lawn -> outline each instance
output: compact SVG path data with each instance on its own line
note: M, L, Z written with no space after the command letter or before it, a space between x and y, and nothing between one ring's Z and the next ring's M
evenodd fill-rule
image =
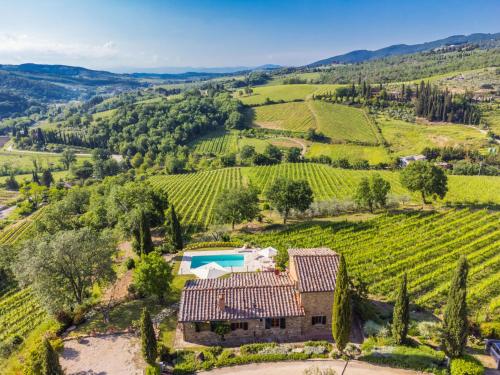
M419 153L426 147L433 146L439 147L450 146L461 146L478 149L486 146L486 136L477 129L456 124L414 124L399 120L392 119L382 116L378 116L377 122L381 129L384 137L389 144L392 151L398 156L409 155Z
M308 104L304 102L293 102L291 103L278 104L262 106L254 108L254 123L260 127L274 129L281 129L300 132L305 132L310 128L316 128L315 120L313 115L309 108Z
M7 166L17 173L22 174L30 173L34 169L33 162L35 159L39 166L43 169L47 168L56 169L63 167L60 161L61 156L57 154L38 152L3 151L0 151L0 166ZM81 163L85 159L89 160L91 157L83 156L77 156L77 160Z
M366 142L376 144L377 138L375 133L367 119L363 110L357 108L344 105L328 103L320 101L309 101L308 104L310 108L317 120L319 131L329 137L334 141L355 141Z
M308 157L317 157L321 155L325 155L330 157L335 160L345 158L351 162L362 159L366 160L373 165L380 163L386 163L390 161L390 157L384 148L380 146L363 146L351 144L335 144L313 143L310 147L306 155Z
M311 84L294 84L290 85L284 85L262 86L253 88L253 95L238 97L244 104L264 104L267 98L274 101L278 101L282 100L286 102L297 100L304 100L312 96L313 93L318 93L326 90L329 91L333 91L341 85L333 85L323 84L319 85Z

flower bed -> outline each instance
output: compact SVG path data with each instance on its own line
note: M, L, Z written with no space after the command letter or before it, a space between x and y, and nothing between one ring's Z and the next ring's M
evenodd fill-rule
M237 349L224 349L217 347L211 347L198 352L189 351L185 350L176 352L174 360L174 374L180 375L192 373L201 370L209 370L215 367L223 367L253 363L282 361L291 360L305 360L313 358L328 358L329 353L332 348L331 344L325 341L312 342L312 341L300 346L271 343L261 343L244 345Z

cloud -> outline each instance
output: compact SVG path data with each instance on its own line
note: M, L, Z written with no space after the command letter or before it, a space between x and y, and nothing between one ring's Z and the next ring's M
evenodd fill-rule
M97 64L105 62L115 58L119 56L120 52L116 43L112 41L107 41L101 44L70 43L43 39L24 34L0 33L0 63L16 63L29 62L52 63L74 63L76 62Z

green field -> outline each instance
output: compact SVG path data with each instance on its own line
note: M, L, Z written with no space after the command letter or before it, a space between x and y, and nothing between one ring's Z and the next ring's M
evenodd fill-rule
M335 199L351 199L361 178L376 173L380 174L391 183L391 194L397 196L406 196L420 203L419 195L413 195L401 186L398 172L351 170L333 168L322 164L306 163L283 163L272 166L247 167L239 168L230 168L180 175L155 176L150 179L153 186L158 189L162 189L168 193L170 202L173 202L184 223L195 223L206 225L212 223L215 200L224 187L236 187L250 183L258 187L263 191L278 177L282 176L294 179L304 179L308 181L313 191L315 200L320 201ZM500 204L500 177L478 176L449 176L449 191L441 203L451 203Z
M190 145L194 150L195 153L202 154L211 154L218 155L230 152L237 152L238 148L238 137L237 133L233 132L215 132L199 138L195 141L190 144Z
M469 309L473 313L486 306L500 294L500 213L483 210L449 210L441 212L385 214L371 220L360 222L345 221L337 222L310 222L294 225L288 230L244 237L243 241L251 241L261 247L272 246L282 251L292 248L328 247L337 252L345 255L350 275L358 277L369 285L370 293L393 299L398 280L403 272L407 273L411 302L430 308L440 307L445 302L453 270L460 255L466 255L469 263L468 292Z
M306 157L317 157L321 155L325 155L337 160L342 158L346 158L351 162L362 159L367 160L372 165L380 163L389 163L390 158L386 150L381 146L363 146L352 144L335 144L313 143L309 148Z
M415 124L389 118L382 116L377 116L377 122L385 139L390 145L390 149L395 155L402 156L421 153L425 147L440 146L438 147L451 146L465 146L463 147L478 149L486 147L486 135L481 133L477 128L467 127L462 125L442 124L433 124L429 125L423 124Z
M312 96L313 93L318 93L326 91L333 91L341 85L333 85L323 84L319 85L311 84L295 84L291 85L284 85L262 86L253 88L253 94L248 96L236 97L239 99L245 104L262 104L266 102L266 97L274 101L278 101L282 100L286 102L297 100L304 100Z
M356 141L367 142L375 144L378 142L374 130L367 119L363 110L353 107L337 104L333 104L320 101L309 101L310 108L317 120L318 130L335 141Z
M254 123L260 127L274 129L281 129L299 132L305 132L310 128L317 128L312 112L309 109L308 104L304 102L293 102L291 103L278 104L255 107L254 109Z
M496 135L500 135L500 100L490 103L485 103L481 105L482 117L482 122L488 125L488 126Z
M43 169L47 168L52 169L62 168L62 164L60 161L61 156L57 154L41 152L29 152L13 151L0 151L0 166L7 166L12 170L18 172L15 174L26 174L31 172L34 168L33 160L37 160L38 166ZM90 160L90 156L77 156L77 163L81 163L85 160Z

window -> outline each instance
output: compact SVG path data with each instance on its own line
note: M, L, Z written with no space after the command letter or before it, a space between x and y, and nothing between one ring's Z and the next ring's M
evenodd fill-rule
M195 322L195 330L196 332L207 331L211 330L211 325L207 322Z
M248 330L248 322L235 322L231 323L231 330L234 331L238 329L247 330Z
M325 325L326 323L326 316L313 316L312 319L312 325L316 325L320 324Z
M266 318L265 323L265 328L268 329L275 328L279 327L281 329L285 329L286 327L286 319L284 318Z

